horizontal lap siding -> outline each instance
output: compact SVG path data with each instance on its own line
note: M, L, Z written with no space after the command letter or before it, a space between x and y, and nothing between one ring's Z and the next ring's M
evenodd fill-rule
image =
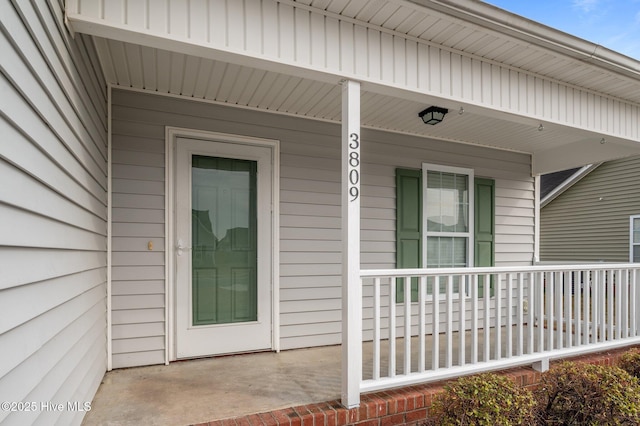
M49 401L66 405L67 401L84 403L92 400L106 369L107 355L106 318L107 176L106 87L91 40L79 35L74 39L66 32L61 2L5 2L0 5L0 48L3 57L0 75L0 131L4 135L0 147L0 310L0 401ZM0 424L80 424L83 412L37 410L33 412L0 411Z
M629 216L640 214L640 156L605 163L601 165L544 207L541 211L541 260L559 262L563 261L582 262L629 262Z
M126 91L114 91L114 148L118 146L120 161L138 168L141 174L137 179L159 180L160 175L152 163L162 158L165 125L280 140L281 149L280 192L280 344L282 349L339 343L341 314L340 153L340 129L339 125ZM533 181L530 175L530 158L525 155L363 129L362 134L362 268L393 268L395 264L395 168L399 167L419 169L424 162L475 168L477 176L496 179L496 260L498 265L530 264L533 252ZM142 275L122 283L114 282L114 299L123 304L122 310L114 310L114 325L148 324L145 337L155 337L161 330L149 324L162 321L162 309L151 300L161 301L162 290L158 281L149 279L149 285ZM137 208L149 213L162 207L163 195L152 192L121 200L129 206L117 205L118 194L114 194L114 211L123 217L133 216ZM114 251L129 252L134 245L146 253L146 241L140 236L126 236L126 232L114 238ZM154 156L145 165L133 166L134 160L126 155L127 146L142 147L142 140L146 151ZM162 267L157 265L122 265L128 271L144 267L150 273ZM151 349L158 341L145 339ZM133 332L129 329L121 331L123 336ZM144 300L150 305L135 307ZM135 159L148 157L134 153ZM130 169L128 173L135 177L137 172ZM140 291L148 292L146 297L141 297ZM155 225L155 220L145 225Z
M135 125L135 118L126 122L118 120L120 108L115 91L113 107L112 147L113 201L112 220L112 312L113 368L165 363L165 185L164 181L165 165L165 152L164 129L146 124Z

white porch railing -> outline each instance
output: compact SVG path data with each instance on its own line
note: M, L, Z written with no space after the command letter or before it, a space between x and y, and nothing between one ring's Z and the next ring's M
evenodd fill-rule
M640 343L640 264L600 264L588 265L444 269L361 270L363 313L363 366L360 392L364 392L445 379L461 375L530 364L539 369L546 369L549 360Z

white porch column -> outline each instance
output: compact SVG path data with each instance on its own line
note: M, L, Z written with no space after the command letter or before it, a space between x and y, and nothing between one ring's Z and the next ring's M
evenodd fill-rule
M348 408L357 407L360 402L360 385L362 377L362 295L360 276L360 167L361 163L360 150L360 83L353 81L343 81L342 86L342 252L342 384L341 392L343 405Z

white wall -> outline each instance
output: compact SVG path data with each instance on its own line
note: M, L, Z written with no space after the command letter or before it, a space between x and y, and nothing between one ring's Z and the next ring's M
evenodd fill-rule
M42 410L40 406L30 412L0 411L0 424L79 424L85 413L67 409L66 402L90 402L106 370L106 329L107 137L106 88L91 41L85 37L71 38L63 23L62 2L1 2L0 7L0 135L0 331L0 401L64 403L63 411Z

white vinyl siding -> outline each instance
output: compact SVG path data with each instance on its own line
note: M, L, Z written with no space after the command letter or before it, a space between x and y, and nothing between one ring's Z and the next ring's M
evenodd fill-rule
M541 209L540 260L545 261L561 262L565 261L578 262L629 262L629 217L640 213L640 157L631 157L624 159L607 162L602 164Z
M114 162L131 164L141 173L137 180L159 180L164 147L165 125L279 140L281 149L280 212L280 347L284 349L340 343L341 314L340 153L340 126L334 124L136 92L113 90L114 146L121 147L114 154ZM474 169L477 176L491 177L496 180L496 266L529 265L533 256L533 180L530 175L530 157L522 154L362 129L362 268L393 268L395 264L395 168L400 167L419 169L424 161ZM159 328L149 324L163 322L163 290L156 280L148 278L147 273L159 273L163 265L116 265L114 260L114 281L117 268L140 269L130 280L113 282L113 294L126 309L114 311L114 362L121 366L134 364L116 352L123 344L115 334L116 326L130 329L136 352L140 360L159 353L160 343ZM145 237L114 237L114 251L129 252L139 250L148 255L147 240L154 238L154 248L163 240L153 234L156 220L145 222L141 209L157 218L164 202L163 194L114 194L114 210L125 217L137 217L136 228L151 230ZM114 181L121 178L114 166Z
M106 87L92 43L88 37L78 35L73 39L65 29L62 2L1 2L0 7L0 49L2 56L0 79L0 131L2 135L0 146L0 325L0 401L65 403L69 401L91 402L107 367L106 253L107 241L107 140ZM80 424L85 413L68 410L48 411L39 409L33 412L0 411L0 424Z

